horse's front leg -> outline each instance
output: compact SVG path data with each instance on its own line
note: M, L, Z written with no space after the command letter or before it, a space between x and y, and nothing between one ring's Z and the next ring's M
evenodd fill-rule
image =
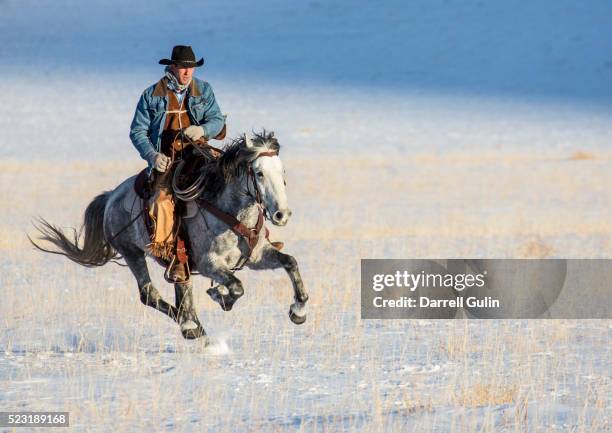
M235 303L244 293L242 282L229 270L223 269L218 269L204 274L220 284L207 290L207 294L216 302L221 306L224 311L230 311Z
M262 252L260 260L247 265L252 269L275 269L281 267L285 269L292 283L294 291L294 302L290 307L289 314L290 320L296 324L303 324L306 320L307 313L306 304L309 297L306 291L301 277L296 259L292 256L281 252L270 246L266 246Z

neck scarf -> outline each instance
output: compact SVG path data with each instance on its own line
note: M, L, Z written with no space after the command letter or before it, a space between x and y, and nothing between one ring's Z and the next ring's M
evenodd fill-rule
M170 70L168 65L165 69L165 75L167 79L167 88L177 93L181 93L185 91L189 86L191 82L191 78L188 83L183 85L179 83L177 78Z

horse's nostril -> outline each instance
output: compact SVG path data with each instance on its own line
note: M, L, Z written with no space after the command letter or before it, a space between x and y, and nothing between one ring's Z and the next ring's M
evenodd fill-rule
M283 216L283 213L279 211L277 211L274 215L275 220L279 221L282 220Z

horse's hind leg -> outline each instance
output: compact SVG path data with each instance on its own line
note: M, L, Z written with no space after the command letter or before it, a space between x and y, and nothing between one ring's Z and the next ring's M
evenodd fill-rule
M146 262L145 257L143 253L129 253L120 251L130 269L137 281L140 294L140 299L143 304L151 307L165 314L178 323L179 314L176 307L166 302L161 296L157 290L153 285L151 281Z
M306 303L309 297L306 291L301 277L296 259L292 256L281 252L270 246L263 251L260 261L248 265L252 269L273 269L283 267L287 273L292 283L294 291L294 302L290 307L289 314L290 320L296 324L303 324L306 320Z
M174 285L175 289L175 303L178 309L178 322L180 326L183 337L190 339L198 338L206 335L206 334L198 319L193 303L193 283L191 281L183 283L177 283Z

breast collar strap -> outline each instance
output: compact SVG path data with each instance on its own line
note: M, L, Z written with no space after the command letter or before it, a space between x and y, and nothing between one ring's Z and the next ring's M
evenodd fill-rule
M219 209L206 200L201 199L199 202L203 208L225 223L237 234L245 238L249 247L249 257L253 250L257 244L259 238L259 234L264 224L264 218L263 213L260 207L258 207L258 217L257 222L254 228L250 229L232 215L229 214ZM266 237L268 237L268 231L266 228Z

